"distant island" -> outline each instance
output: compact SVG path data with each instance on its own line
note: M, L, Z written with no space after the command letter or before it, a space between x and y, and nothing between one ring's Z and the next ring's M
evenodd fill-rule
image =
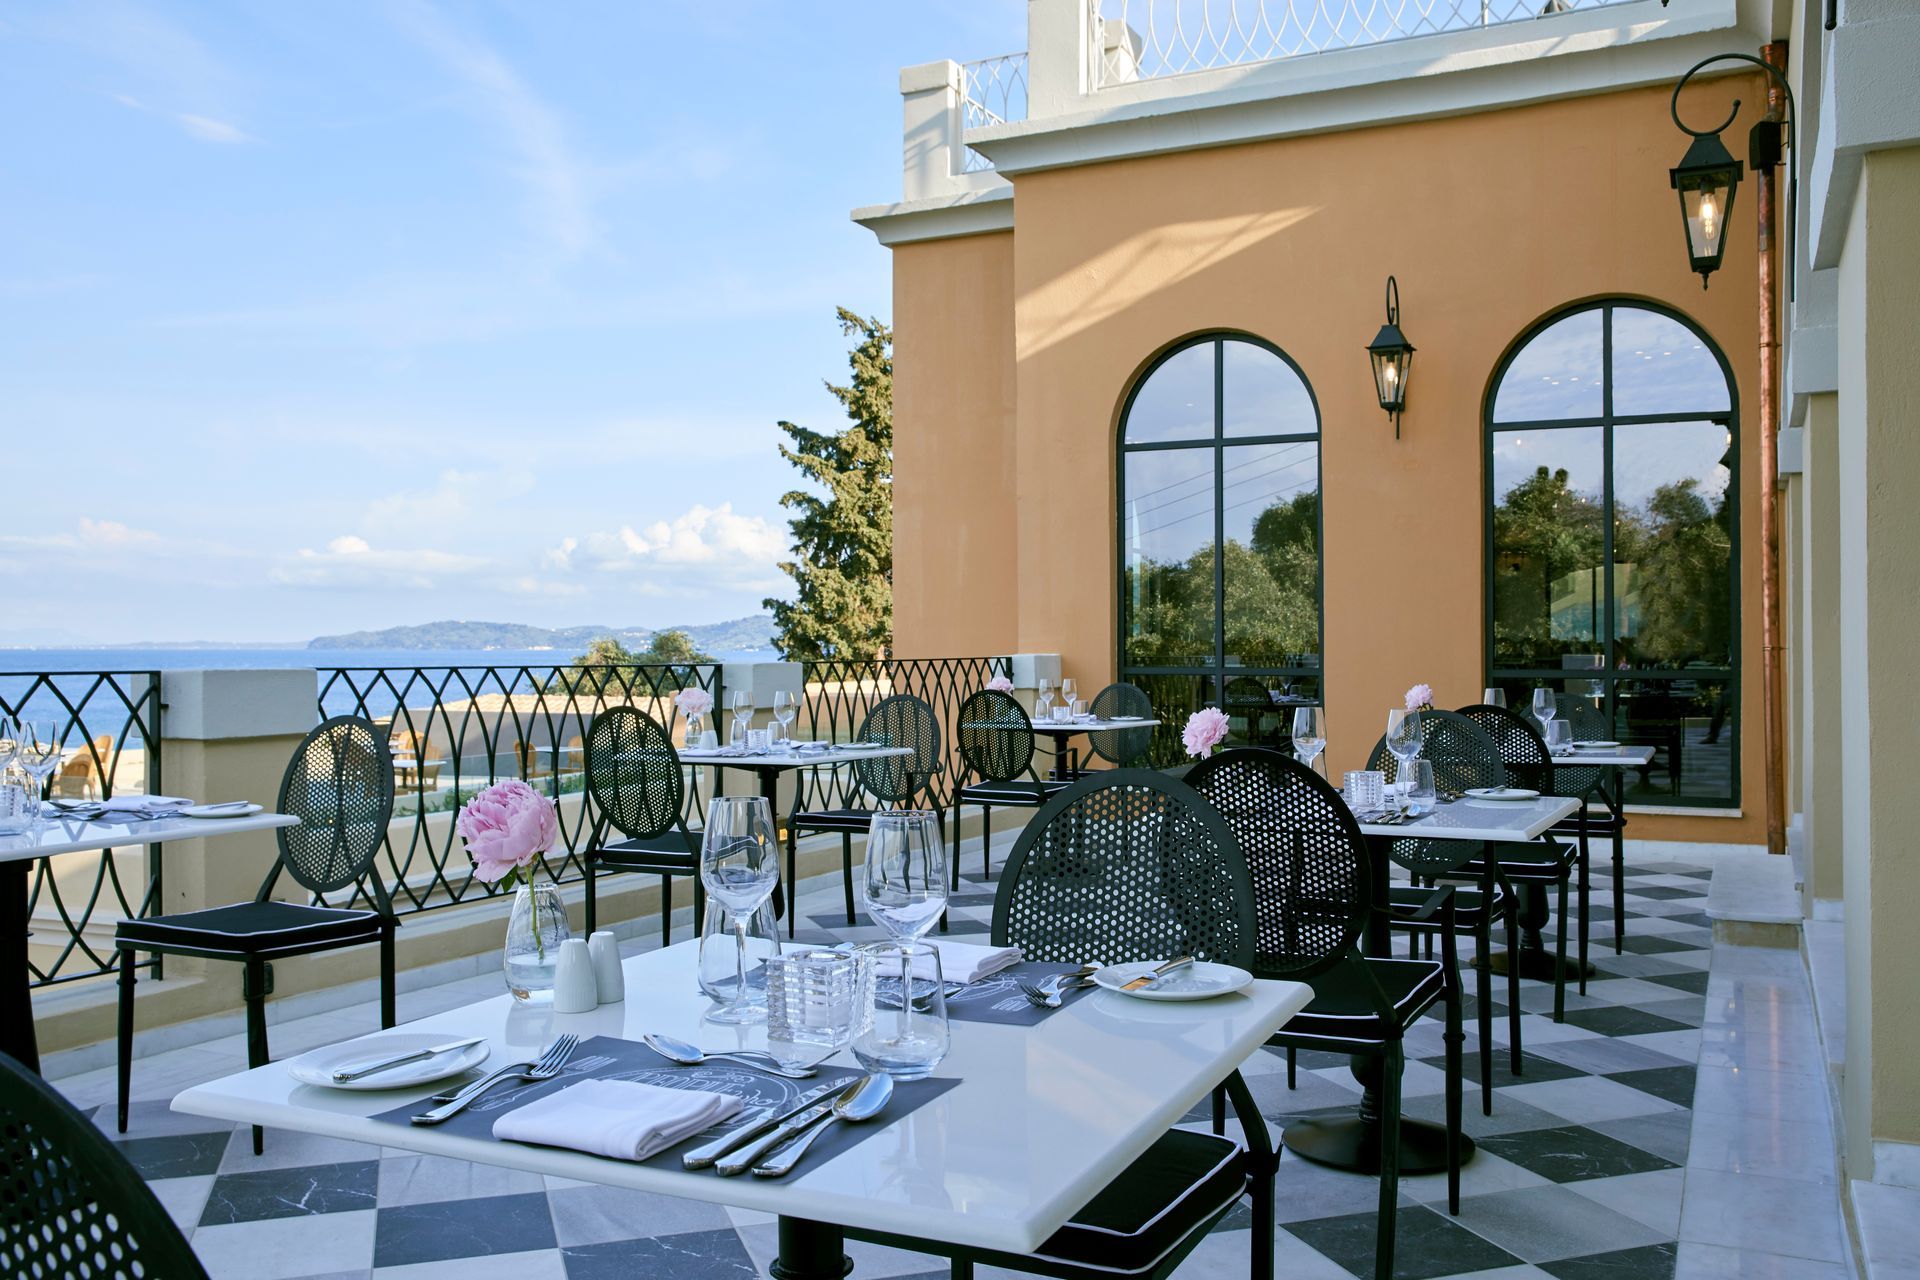
M308 641L307 649L342 650L558 650L564 657L582 653L595 638L611 637L630 649L645 648L658 631L678 630L686 633L697 650L713 653L773 652L774 623L770 615L760 614L718 623L658 628L587 626L551 629L521 624L452 620L319 637Z

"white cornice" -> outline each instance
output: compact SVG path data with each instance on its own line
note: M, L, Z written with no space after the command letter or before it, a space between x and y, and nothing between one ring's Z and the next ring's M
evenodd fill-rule
M1920 14L1906 14L1874 20L1845 22L1828 36L1812 161L1807 172L1807 200L1812 266L1829 269L1838 265L1864 157L1868 152L1920 144L1920 93L1915 93L1916 58L1920 58Z
M990 190L854 209L851 219L872 231L883 246L1008 231L1014 226L1013 189L1005 184Z

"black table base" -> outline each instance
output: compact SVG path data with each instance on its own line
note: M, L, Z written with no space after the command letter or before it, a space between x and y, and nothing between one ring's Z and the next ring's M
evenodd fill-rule
M40 1068L31 1000L31 973L28 962L30 876L35 863L32 859L0 863L0 939L6 955L0 961L10 972L0 976L0 1050L37 1074Z
M1554 954L1543 947L1523 945L1519 952L1519 977L1550 984L1555 981L1556 963ZM1569 955L1565 960L1564 976L1567 982L1576 983L1584 977L1590 979L1596 975L1597 969L1590 963L1583 966L1577 957ZM1496 951L1487 958L1492 973L1503 974L1508 972L1512 953L1505 951Z
M844 1234L842 1228L811 1220L783 1216L778 1219L779 1254L768 1271L773 1280L840 1280L852 1272L853 1263L844 1253Z
M1282 1139L1287 1149L1304 1158L1328 1166L1375 1176L1380 1172L1381 1134L1378 1121L1355 1116L1337 1119L1299 1121L1284 1129ZM1445 1126L1403 1118L1400 1125L1399 1172L1404 1176L1446 1172L1447 1166ZM1470 1158L1475 1148L1472 1139L1463 1134L1460 1139L1462 1164Z

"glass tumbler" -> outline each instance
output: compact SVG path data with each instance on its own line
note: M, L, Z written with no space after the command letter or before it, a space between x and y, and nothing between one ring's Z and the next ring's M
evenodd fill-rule
M864 951L809 950L776 958L765 965L769 1047L778 1059L800 1062L814 1061L846 1047L863 1028L865 1018L871 1016L872 957Z
M872 943L862 949L870 958L873 968L860 1025L851 1043L854 1056L869 1072L884 1072L901 1081L927 1078L948 1053L950 1038L944 979L938 950L926 944Z
M1437 799L1433 763L1424 759L1415 759L1406 765L1405 782L1405 799L1408 811L1411 815L1418 816L1433 812L1437 803Z
M10 767L0 766L0 836L17 835L28 831L34 826L38 811L37 795L30 789L27 775Z

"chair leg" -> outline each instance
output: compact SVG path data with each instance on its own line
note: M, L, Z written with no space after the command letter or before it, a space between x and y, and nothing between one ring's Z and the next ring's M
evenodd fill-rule
M249 959L245 964L243 974L243 996L245 1003L248 1056L250 1069L265 1065L270 1061L264 1005L266 978L265 962ZM260 1156L264 1149L264 1132L262 1126L253 1126L253 1153Z
M1565 1001L1565 969L1567 930L1568 883L1571 876L1563 876L1558 883L1558 914L1554 980L1555 994L1553 1020L1557 1023L1564 1023Z
M1520 1076L1523 1070L1522 1019L1518 965L1510 962L1507 969L1507 982L1509 1006L1510 1066L1513 1075ZM1507 891L1506 938L1508 954L1516 958L1519 954L1520 940L1518 896L1509 884Z
M1212 1131L1217 1136L1223 1136L1225 1131L1226 1086L1223 1084L1215 1087L1212 1094Z
M963 808L957 801L954 806L954 819L951 838L950 877L950 890L957 892L959 888L960 837L963 824Z
M1251 1195L1252 1220L1251 1224L1252 1280L1273 1280L1275 1273L1274 1251L1275 1231L1275 1185L1279 1156L1277 1152L1271 1157L1261 1161L1252 1178Z
M396 963L396 940L394 923L390 920L383 922L380 944L381 975L380 979L382 1027L391 1029L397 1022Z
M786 863L786 881L791 895L797 896L797 831L793 824L789 823L787 834ZM790 941L794 939L797 926L797 910L789 909L787 921Z
M1286 1051L1287 1073L1287 1085L1290 1091L1297 1087L1296 1070L1296 1049L1292 1046L1288 1046Z
M661 875L661 891L662 943L663 947L671 944L671 920L673 908L672 875Z
M1616 818L1612 835L1613 868L1612 877L1615 932L1615 955L1622 955L1625 924L1624 899L1624 842L1623 831Z
M992 806L982 804L982 836L983 880L991 882L991 820Z
M1580 844L1579 861L1579 882L1577 895L1578 989L1581 995L1587 995L1587 965L1589 950L1589 864L1586 838L1583 832Z
M1491 1072L1492 1044L1491 1040L1492 1024L1490 966L1484 962L1476 966L1476 995L1479 1041L1479 1070L1484 1116L1492 1113L1492 1087ZM1491 897L1488 896L1476 930L1476 954L1481 957L1489 956L1491 948Z
M1404 1046L1396 1037L1384 1046L1379 1089L1381 1136L1379 1193L1375 1280L1393 1280L1399 1171L1399 1142Z
M594 858L589 854L583 861L583 879L585 888L584 903L584 914L586 930L589 935L597 929L596 877Z
M117 1110L118 1132L127 1133L131 1075L131 1045L134 1029L135 985L135 956L132 950L124 949L119 952L117 1044Z
M851 833L842 833L843 847L843 870L846 919L848 927L853 927L856 923L851 855Z
M1462 1049L1463 1039L1460 983L1456 972L1451 978L1446 995L1446 1075L1445 1092L1449 1204L1449 1212L1457 1216L1459 1212L1460 1172L1460 1137L1462 1122Z
M965 1258L953 1258L950 1265L950 1274L951 1280L974 1280L973 1260Z

